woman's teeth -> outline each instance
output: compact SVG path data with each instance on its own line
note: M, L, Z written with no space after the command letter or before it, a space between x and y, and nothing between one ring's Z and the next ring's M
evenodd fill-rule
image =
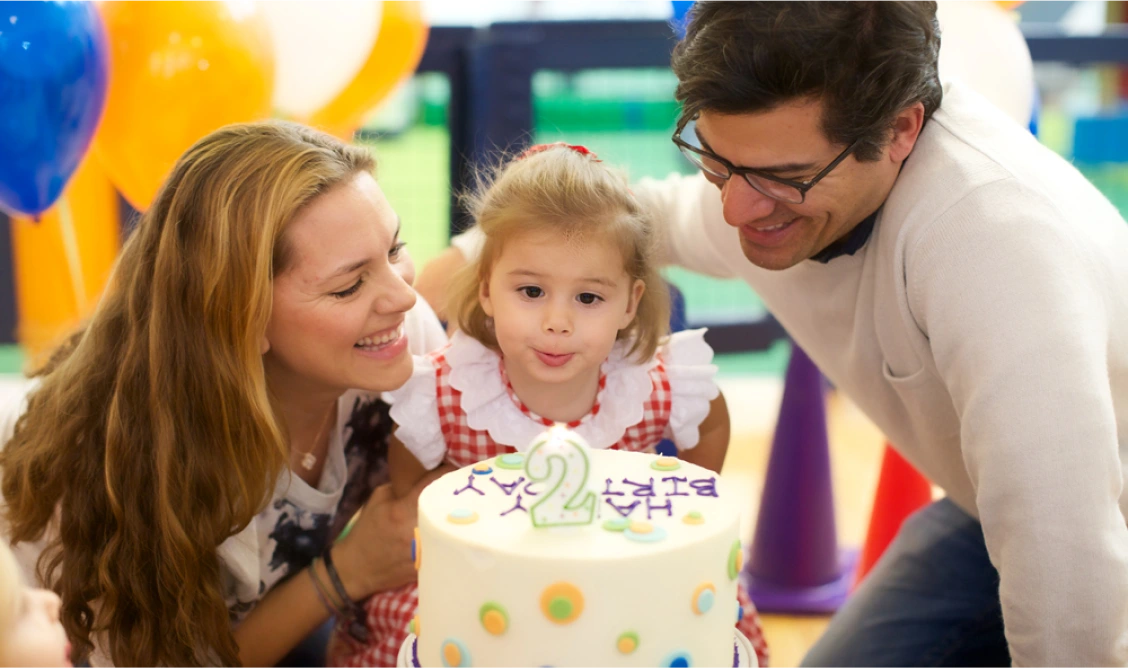
M375 337L364 337L357 342L354 347L367 348L378 348L398 340L402 335L404 326L400 325L393 330L381 336Z

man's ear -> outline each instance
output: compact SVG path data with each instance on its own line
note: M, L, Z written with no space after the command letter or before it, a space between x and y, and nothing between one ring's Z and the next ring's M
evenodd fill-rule
M893 126L893 136L888 148L890 161L899 163L905 160L911 152L923 127L924 119L924 107L921 102L917 102L901 111L894 119Z

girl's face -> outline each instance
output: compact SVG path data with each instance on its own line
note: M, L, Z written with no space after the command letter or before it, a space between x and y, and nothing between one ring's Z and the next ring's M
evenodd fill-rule
M614 242L603 236L568 242L557 232L546 230L519 234L506 239L492 269L489 280L481 285L479 298L485 313L492 318L495 333L509 376L539 383L562 384L598 377L599 367L611 351L618 333L632 322L644 289L643 281L629 277L621 253Z
M412 363L404 330L405 316L415 303L413 264L399 239L399 220L374 179L365 172L316 198L297 214L286 233L291 252L290 266L274 279L272 313L263 344L264 359L271 382L333 393L355 388L378 392L399 388L411 375Z
M0 666L72 666L69 658L70 646L59 618L60 598L51 591L24 587L21 595L13 625L9 628L0 630Z

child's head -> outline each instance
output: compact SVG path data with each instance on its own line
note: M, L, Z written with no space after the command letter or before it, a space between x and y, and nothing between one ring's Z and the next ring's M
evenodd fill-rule
M70 666L68 640L59 619L60 599L53 592L26 587L22 580L19 567L6 542L0 540L0 666Z
M649 220L630 190L625 176L603 164L585 149L558 144L538 146L500 168L488 184L469 198L472 213L486 240L477 262L469 265L455 281L450 310L459 328L543 380L564 380L603 362L618 338L630 341L630 354L640 361L652 358L669 325L669 291L654 265L655 240Z

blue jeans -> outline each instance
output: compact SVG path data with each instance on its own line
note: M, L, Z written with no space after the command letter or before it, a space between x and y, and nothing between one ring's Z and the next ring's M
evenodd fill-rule
M805 666L1010 666L998 590L999 576L989 560L980 523L946 499L935 502L911 516L857 591L833 617L826 631L802 661Z

